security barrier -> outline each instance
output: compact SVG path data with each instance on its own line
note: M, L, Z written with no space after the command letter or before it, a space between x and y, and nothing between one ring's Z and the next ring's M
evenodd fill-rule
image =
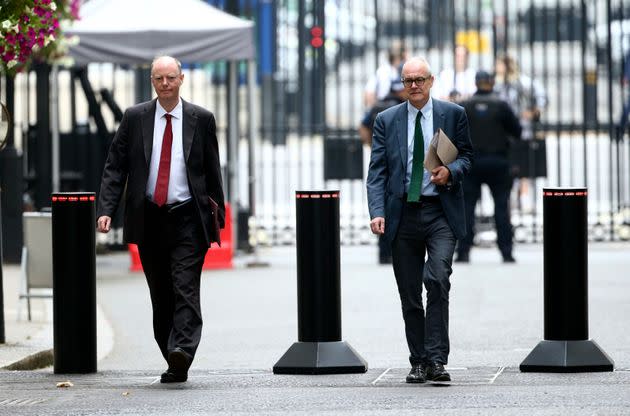
M592 340L588 339L588 285L587 272L588 268L587 237L587 188L543 188L544 240L544 340L539 343L520 365L520 370L524 372L574 372L613 371L613 360Z
M297 286L298 290L298 342L294 343L273 367L274 374L325 374L362 373L367 371L367 363L350 345L341 340L340 246L339 205L339 191L296 191Z
M95 193L53 193L52 198L52 240L53 262L53 317L54 349L54 373L92 373L97 371L96 312L96 284Z

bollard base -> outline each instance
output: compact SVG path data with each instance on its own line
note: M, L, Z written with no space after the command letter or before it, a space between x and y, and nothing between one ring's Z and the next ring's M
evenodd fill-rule
M542 340L530 353L520 365L520 372L555 372L560 373L583 372L602 372L614 370L614 362L599 346L595 341L591 340L563 341L555 340Z
M367 363L350 345L343 341L337 342L295 342L273 367L273 374L332 374L365 373L368 368Z

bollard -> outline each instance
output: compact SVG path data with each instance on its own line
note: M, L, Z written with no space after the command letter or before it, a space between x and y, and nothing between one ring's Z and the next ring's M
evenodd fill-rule
M274 374L325 374L362 373L367 371L367 363L350 345L341 340L340 243L339 206L339 191L296 191L296 235L297 257L298 331L298 342L294 343L273 367Z
M588 339L588 286L587 271L588 267L587 206L587 188L543 188L544 282L544 340L539 343L520 365L521 372L580 372L613 371L613 360L592 340Z
M53 261L53 317L54 349L54 373L92 373L97 371L96 317L95 242L95 193L53 193L52 198L52 239Z
M2 211L1 206L2 194L2 190L0 186L0 344L4 344L6 342L5 333L4 305L3 282L3 262L2 239Z

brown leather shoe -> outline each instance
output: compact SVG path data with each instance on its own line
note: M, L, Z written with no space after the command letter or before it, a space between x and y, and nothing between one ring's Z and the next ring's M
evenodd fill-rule
M425 383L426 381L425 371L422 364L414 364L406 378L406 383Z

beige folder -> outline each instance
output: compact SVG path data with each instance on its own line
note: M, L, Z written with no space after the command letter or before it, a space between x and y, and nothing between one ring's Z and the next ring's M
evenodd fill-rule
M447 135L439 128L434 135L429 145L429 147L424 159L424 165L427 170L431 171L437 167L450 164L458 157L458 150Z

